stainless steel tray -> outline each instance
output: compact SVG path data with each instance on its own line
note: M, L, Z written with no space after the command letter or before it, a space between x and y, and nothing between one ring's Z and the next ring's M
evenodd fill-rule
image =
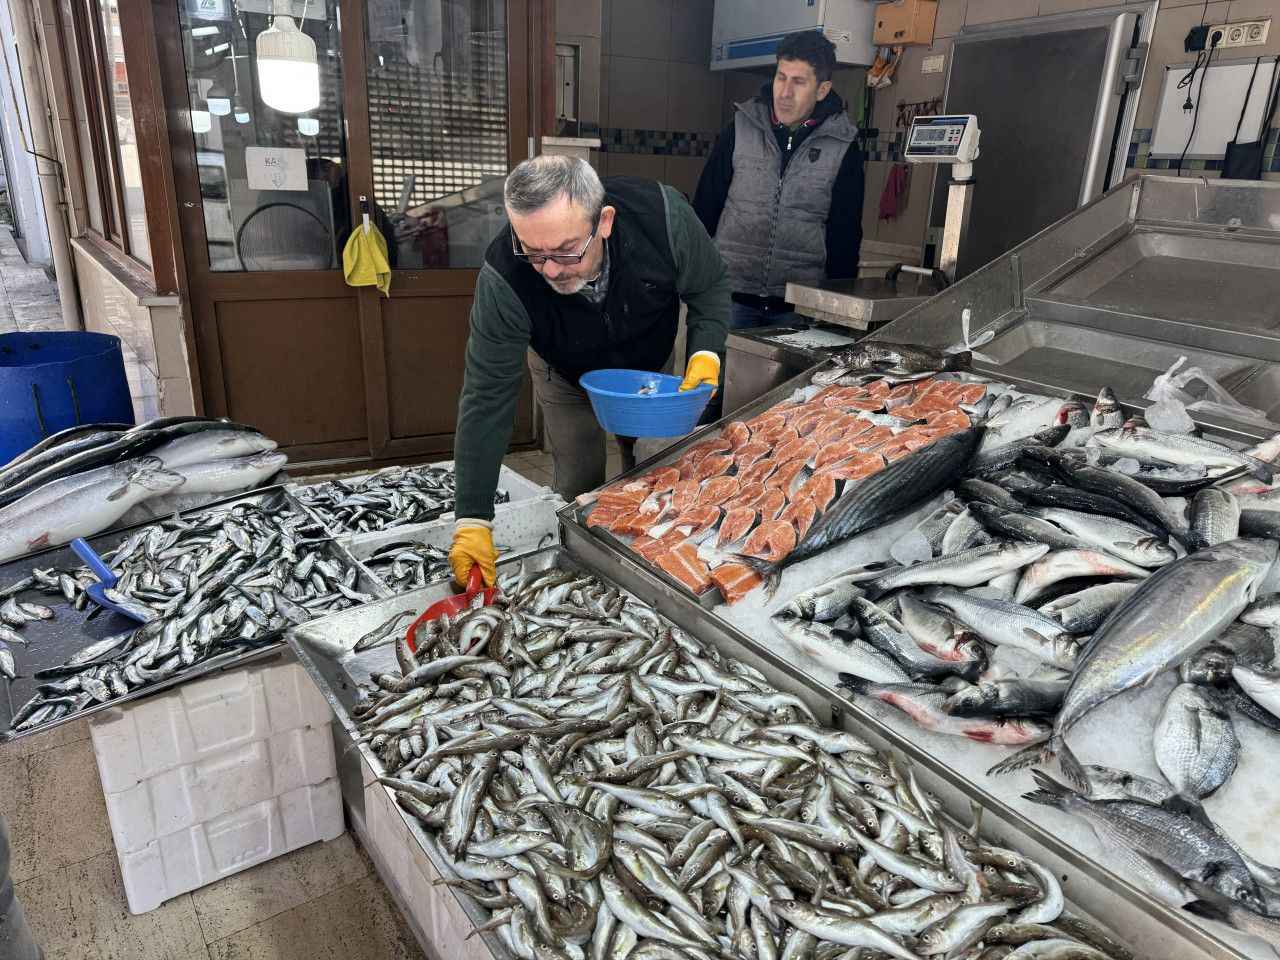
M78 650L93 642L133 631L138 625L125 617L90 606L78 611L61 596L38 594L38 600L56 611L53 620L30 623L19 632L29 641L29 646L12 646L19 676L16 681L0 680L0 735L8 734L14 714L35 693L39 683L33 676L34 672L59 665ZM12 739L24 737L156 694L203 676L283 655L282 631L274 631L260 638L258 647L211 658L160 682L134 690L125 696L89 706L66 717L13 734ZM70 548L62 545L0 565L0 588L28 576L34 568L60 567L64 569L83 565ZM181 516L193 516L239 502L273 503L296 514L297 507L282 487L274 487L223 499L184 512ZM381 598L389 593L340 543L332 542L325 549L339 559L360 569L359 588ZM88 541L99 554L111 550L139 529L155 524L155 520L111 531Z
M824 703L834 725L856 730L880 747L909 757L925 787L937 795L952 816L963 817L971 798L985 808L984 830L999 842L1035 857L1059 878L1068 897L1076 906L1116 931L1143 957L1175 957L1179 960L1239 960L1250 956L1150 895L1061 840L1050 827L1037 822L949 765L945 754L935 755L837 690L820 682L803 666L782 655L772 637L751 637L707 607L691 603L686 595L672 591L641 558L617 551L563 514L563 548L589 568L649 603L661 614L722 653L755 666L783 690Z

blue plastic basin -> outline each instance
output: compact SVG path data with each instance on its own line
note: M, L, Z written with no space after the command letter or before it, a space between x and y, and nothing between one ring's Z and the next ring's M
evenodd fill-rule
M713 393L713 388L705 385L683 392L678 391L682 378L660 373L623 369L601 369L582 375L580 385L586 390L598 421L607 432L626 437L676 437L691 433Z
M91 332L55 331L51 332L0 334L0 463L4 463L47 436L68 427L97 422L134 423L134 415L119 337Z

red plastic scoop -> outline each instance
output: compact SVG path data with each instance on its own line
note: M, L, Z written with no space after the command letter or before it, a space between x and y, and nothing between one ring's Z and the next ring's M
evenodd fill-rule
M500 592L496 587L484 588L482 574L479 565L473 565L465 591L432 603L418 618L413 621L407 631L406 640L410 650L416 653L415 633L420 625L444 616L454 617L470 607L475 597L483 591L483 602L490 605Z

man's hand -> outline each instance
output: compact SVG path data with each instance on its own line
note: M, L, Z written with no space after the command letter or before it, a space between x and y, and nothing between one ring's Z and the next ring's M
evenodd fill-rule
M689 358L684 378L679 388L681 392L691 390L703 384L707 384L713 387L713 396L718 387L721 367L719 358L715 353L708 351L698 351Z
M454 536L448 559L457 583L465 586L473 566L479 565L486 586L494 586L496 581L496 570L497 552L494 546L490 524L484 521L472 519L459 519L456 524Z

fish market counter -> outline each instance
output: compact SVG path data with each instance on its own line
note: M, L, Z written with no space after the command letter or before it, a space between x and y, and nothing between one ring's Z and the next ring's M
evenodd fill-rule
M623 586L704 643L763 671L777 687L804 698L828 720L908 759L925 787L959 818L972 802L986 810L983 824L1007 845L1039 860L1054 872L1074 904L1121 934L1143 956L1261 958L1271 954L1262 942L1168 905L1138 879L1152 880L1152 870L1124 843L1101 844L1084 820L1023 798L1037 787L1028 768L992 777L987 768L1013 754L1015 747L975 741L1003 727L999 721L969 738L924 730L901 711L837 685L837 674L783 638L771 616L792 598L846 570L889 560L890 550L944 503L939 494L886 524L783 569L775 598L768 601L762 588L751 589L733 604L723 603L723 591L708 583L700 589L682 581L680 568L650 562L630 539L588 522L592 504L572 503L561 512L563 548L593 571ZM1269 774L1280 734L1250 721L1239 722L1239 767L1222 788L1203 802L1206 814L1247 853L1262 863L1280 862L1280 836L1272 829L1280 814L1280 802ZM1105 764L1144 777L1159 777L1152 746L1157 719L1177 677L1170 671L1146 687L1125 693L1084 719L1072 732L1072 741L1083 762ZM809 386L812 370L777 388L720 423L688 438L609 486L614 490L663 468L690 462L681 458L727 428L728 421L762 423L761 416ZM1054 422L1063 400L1026 393L1009 440L1032 434Z
M459 701L429 734L432 743L396 742L397 715L412 718L412 706L479 682L486 675L508 676L522 689L538 677L523 671L516 677L522 657L534 653L536 637L526 634L527 648L519 654L492 659L482 657L484 670L467 680L468 658L450 655L420 661L412 668L440 681L437 687L416 688L411 682L395 688L400 694L369 697L369 691L392 689L407 665L392 644L367 644L402 614L420 610L449 593L444 584L378 602L319 622L295 627L286 637L304 668L310 673L339 720L335 725L340 777L350 817L417 934L439 956L513 956L510 930L533 922L522 912L520 922L500 931L509 915L490 912L505 909L506 898L483 880L511 879L510 893L556 931L584 945L593 935L626 950L624 926L661 930L668 942L694 946L705 923L667 927L651 915L654 892L687 904L680 893L662 885L658 865L665 859L674 875L688 860L694 870L686 887L719 859L712 821L690 838L694 810L729 830L779 831L770 842L776 848L781 836L794 836L836 852L845 820L866 824L844 808L849 796L841 791L832 801L841 808L820 822L825 826L781 820L794 804L762 808L776 811L775 818L758 819L751 790L744 793L727 771L736 770L753 784L750 768L770 759L770 754L745 749L736 767L717 756L725 741L695 735L702 728L714 729L725 692L756 704L762 722L794 715L801 722L777 729L812 738L842 766L830 766L833 777L843 768L886 786L895 778L908 777L906 765L895 766L877 751L902 739L870 717L865 723L849 722L851 707L766 646L738 633L705 611L675 597L602 547L600 541L571 533L565 545L499 564L499 582L515 598L510 611L564 610L566 601L544 596L537 588L554 591L558 583L601 592L592 595L641 633L617 644L596 633L604 649L592 643L573 644L591 661L603 656L631 656L649 681L637 680L630 704L625 683L608 688L561 715L579 719L551 719L539 712L536 694L513 701ZM981 842L1030 852L1048 871L1039 880L1043 891L1031 897L1047 911L1043 917L1058 916L1054 902L1060 882L1071 916L1108 924L1128 942L1141 944L1140 956L1214 957L1212 946L1197 939L1196 932L1151 916L1130 889L1094 890L1108 882L1104 873L1088 863L1078 865L1047 842L1043 851L1030 849L1023 830L1002 821L996 803L980 829ZM465 799L438 804L450 795L437 789L440 774L463 777L454 796L478 802L491 781L504 792L519 789L525 798L513 809L524 810L547 828L564 848L566 875L582 879L596 878L611 913L629 916L628 923L595 927L596 908L580 899L587 887L570 890L544 868L538 871L555 903L544 905L535 892L539 884L516 885L517 872L504 858L518 855L499 846L520 838L526 851L552 839L495 823L473 834ZM663 732L682 748L668 754L646 752L638 742L625 764L636 769L596 768L591 784L561 769L567 753L595 744L620 758L623 741L631 743L640 714L661 708L640 705L651 696L682 698L693 722L690 736ZM935 772L936 763L909 744L904 752L919 783L909 788L898 778L898 790L925 790L917 795L920 808L939 825L969 823L971 793L948 773ZM648 769L685 762L691 754L702 757L692 766L720 786L674 785L670 792L627 787L628 780ZM914 956L899 941L856 922L832 935L845 945L870 944L905 959ZM802 930L813 920L804 903L772 900L773 909ZM484 725L449 726L488 704L507 713L507 720ZM601 874L611 853L634 874L646 878L632 882ZM447 849L452 837L467 839L472 856L457 860ZM598 619L565 623L585 639L600 628ZM643 606L683 624L687 635L677 636ZM577 670L556 669L554 682L566 690ZM804 889L806 869L794 869L786 882ZM678 679L678 664L704 678L704 683ZM721 905L706 915L714 918L725 902L709 891L699 895ZM735 812L704 802L708 790ZM484 643L511 644L510 634L505 641L494 630ZM931 907L955 908L953 899L931 900ZM785 741L750 739L761 750ZM396 699L417 688L421 696L406 702ZM957 889L954 877L939 881L942 889ZM427 630L417 633L420 645L436 636ZM605 821L618 837L598 834ZM764 857L786 856L786 844ZM484 805L495 818L501 816L498 805ZM587 808L604 821L579 816ZM768 896L751 898L764 910ZM458 650L466 643L465 634L457 634ZM480 930L478 938L467 939L473 926ZM549 766L543 751L558 756ZM751 886L750 872L737 880ZM745 943L730 952L746 955ZM1086 893L1096 910L1078 898ZM538 645L545 657L555 648ZM901 792L901 803L917 803Z

